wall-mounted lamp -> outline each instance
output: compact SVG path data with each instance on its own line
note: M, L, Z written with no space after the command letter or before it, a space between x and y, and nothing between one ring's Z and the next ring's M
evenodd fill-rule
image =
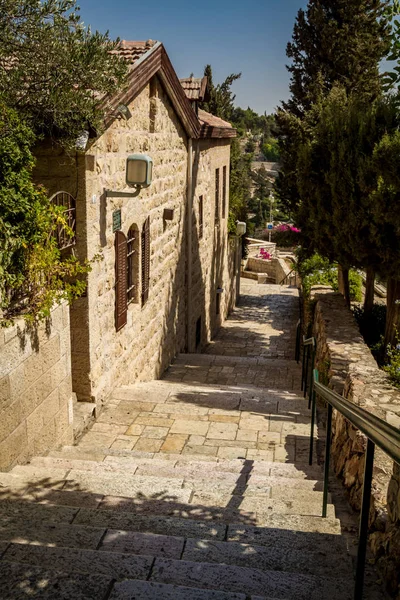
M149 187L152 181L153 161L148 155L135 154L128 156L126 164L126 182L128 186L137 188L135 192L118 192L109 190L105 190L106 197L118 197L122 198L127 197L134 197L138 196L142 188Z
M238 236L242 236L246 234L246 224L245 222L237 221L236 224L237 225L236 232Z
M116 112L125 120L129 120L132 116L132 115L128 107L129 106L123 105L125 104L121 104L117 107Z
M127 158L126 173L126 182L129 186L141 188L148 187L150 186L152 179L153 162L151 158L146 155L135 154L130 156Z
M77 139L76 140L75 145L76 149L81 151L85 151L86 149L89 138L89 131L87 130L83 130L79 135Z

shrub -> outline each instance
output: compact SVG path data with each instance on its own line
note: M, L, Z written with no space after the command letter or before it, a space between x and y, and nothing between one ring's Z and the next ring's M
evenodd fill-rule
M297 246L300 242L300 238L301 230L293 226L285 224L283 224L275 227L272 232L272 238L278 247L293 247ZM268 230L265 232L268 233Z
M311 287L315 285L324 285L332 287L333 291L338 291L338 272L336 263L330 263L328 259L324 258L317 253L306 259L299 258L298 271L302 280L303 290L306 296L309 296ZM362 300L362 280L360 274L356 271L350 270L349 276L350 298L352 301L359 302Z
M34 161L30 148L34 140L34 133L19 117L15 111L0 103L0 310L3 314L2 325L7 325L9 319L20 314L30 319L47 317L54 303L64 299L70 300L83 293L86 284L80 278L88 272L88 266L80 264L74 256L63 260L57 245L56 232L59 226L63 227L66 233L72 235L64 218L62 207L55 207L49 200L44 189L33 184L31 178Z

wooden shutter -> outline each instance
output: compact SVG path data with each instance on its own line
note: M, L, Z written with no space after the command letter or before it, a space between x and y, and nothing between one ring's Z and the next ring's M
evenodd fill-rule
M222 196L223 194L222 201L222 218L225 219L226 215L226 206L227 186L227 168L225 165L223 168L223 175Z
M220 187L220 171L218 167L215 172L215 223L219 223L219 207Z
M115 322L116 330L118 331L127 324L127 239L125 235L122 231L116 231L115 236Z
M143 226L142 233L141 245L142 255L142 305L146 304L149 294L150 270L150 217L148 217L145 222Z
M202 194L199 198L199 238L200 240L203 236L203 196Z

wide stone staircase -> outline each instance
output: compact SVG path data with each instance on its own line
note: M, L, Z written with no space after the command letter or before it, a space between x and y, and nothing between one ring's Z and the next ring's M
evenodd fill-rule
M292 289L275 286L245 286L241 304L204 355L180 355L163 380L118 388L90 431L85 434L77 446L65 447L0 475L0 599L14 599L179 600L345 600L353 597L353 563L332 503L324 520L321 516L322 500L321 470L315 457L313 468L308 466L309 413L305 399L299 394L300 368L293 360L293 334L299 305Z

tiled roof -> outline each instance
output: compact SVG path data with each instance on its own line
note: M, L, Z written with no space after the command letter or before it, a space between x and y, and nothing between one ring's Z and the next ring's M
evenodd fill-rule
M157 42L152 40L142 41L132 41L122 40L119 46L113 53L120 55L123 58L131 65L133 65L145 54L152 49Z
M199 78L190 77L190 78L179 79L184 90L186 95L189 100L195 100L204 101L207 88L207 77Z
M212 127L234 129L230 123L225 121L220 118L213 115L199 108L198 113L198 117L200 121L201 125L204 125Z

